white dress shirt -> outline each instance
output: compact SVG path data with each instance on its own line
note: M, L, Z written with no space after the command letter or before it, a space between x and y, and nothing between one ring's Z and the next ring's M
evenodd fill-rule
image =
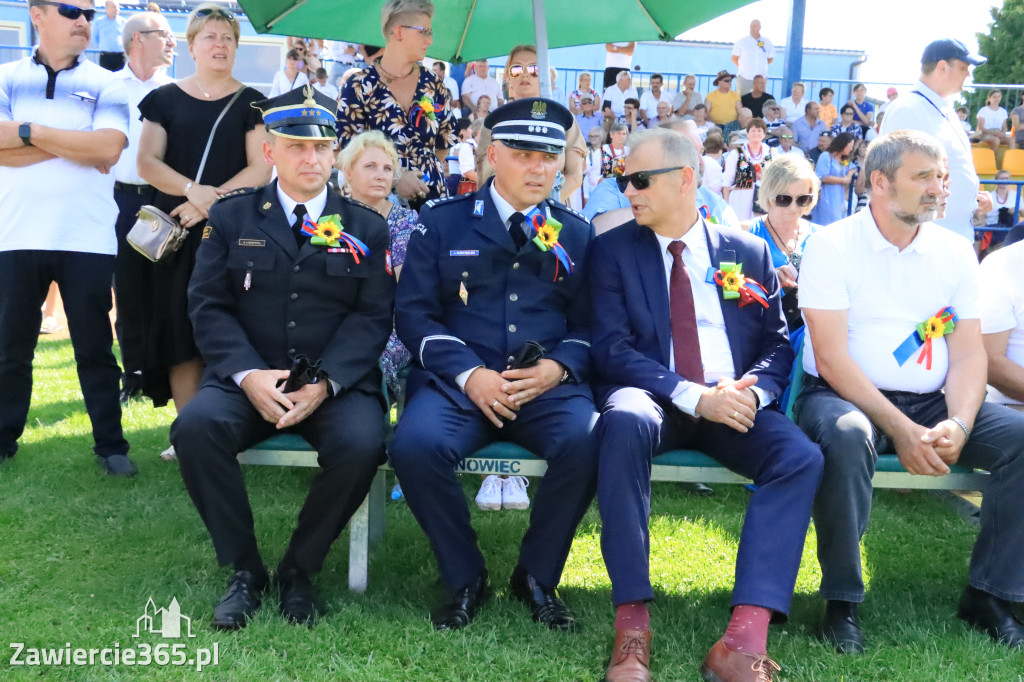
M703 220L699 218L681 239L686 246L681 255L689 276L692 291L705 383L714 385L720 378L735 379L735 369L718 292L718 285L705 282L707 270L712 265L707 243L706 227ZM696 416L696 407L707 386L683 381L683 389L671 399L679 409L692 416ZM671 301L671 274L674 258L668 248L674 240L655 233L662 254L668 292ZM771 403L770 395L756 386L751 389L756 393L761 407ZM675 371L673 341L669 343L669 369Z
M927 133L937 138L944 146L948 159L951 195L947 201L945 217L935 223L967 238L973 245L974 235L971 219L976 208L979 180L974 167L970 141L952 104L926 85L919 81L912 90L902 94L889 105L880 127L880 134L884 134L903 129L915 130Z
M981 314L979 299L978 264L971 244L933 223L922 223L915 239L901 251L882 236L868 208L819 230L809 237L804 248L799 277L800 305L801 309L844 310L848 312L848 347L851 358L879 389L926 393L939 390L945 383L949 362L947 343L943 337L932 341L932 368L928 370L925 363L918 364L919 349L900 367L892 353L915 331L916 326L951 305L960 319L978 319ZM805 336L803 363L808 374L818 376L811 333Z
M173 82L173 79L167 76L163 68L157 70L148 81L141 81L131 69L129 63L114 74L123 81L127 95L129 116L128 145L122 152L117 163L113 167L112 172L116 181L127 184L141 185L148 184L137 172L137 156L143 124L138 106L142 99L150 92L165 84Z
M982 295L981 330L983 334L999 333L1010 330L1006 352L1007 359L1024 367L1024 242L1018 242L991 253L983 260L979 269ZM1004 404L1021 404L1017 401L989 385L987 401Z
M319 220L325 208L327 199L327 188L325 187L317 196L303 203L306 209L305 216L315 223ZM285 192L278 182L277 189L277 195L290 226L293 217L294 208L301 202L296 201ZM233 381L240 387L245 377L256 369L249 369L232 374ZM338 382L330 380L335 396L342 388Z

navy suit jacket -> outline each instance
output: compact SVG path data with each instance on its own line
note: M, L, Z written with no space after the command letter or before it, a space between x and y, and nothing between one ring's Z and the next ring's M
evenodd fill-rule
M556 266L555 254L541 251L531 242L517 250L489 194L490 180L477 193L428 202L420 214L420 227L411 236L396 296L396 332L416 361L408 382L410 398L423 383L431 383L463 409L477 409L456 384L456 375L480 365L501 373L526 341L539 342L547 351L547 357L566 366L573 380L544 393L538 400L558 399L575 395L591 398L590 309L586 276L588 248L595 230L583 217L557 202L545 201L545 206L563 226L559 239L575 265L573 275Z
M625 386L641 388L662 401L669 401L688 384L681 376L669 370L671 333L669 297L663 257L653 230L631 221L597 237L590 251L589 274L593 310L592 331L593 352L596 374L595 396L600 406L613 390ZM717 269L723 261L742 263L742 272L764 286L769 294L768 309L755 302L739 309L737 299L725 300L718 285L719 296L736 376L753 375L758 378L757 386L777 400L787 384L794 357L782 308L780 289L766 242L739 230L704 222L712 265Z

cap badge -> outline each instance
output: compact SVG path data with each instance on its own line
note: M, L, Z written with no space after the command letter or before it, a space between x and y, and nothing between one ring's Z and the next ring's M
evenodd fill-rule
M312 85L307 83L303 89L303 95L307 98L303 101L304 106L317 106Z
M546 116L547 103L543 101L535 101L532 105L531 118L538 119L544 119Z

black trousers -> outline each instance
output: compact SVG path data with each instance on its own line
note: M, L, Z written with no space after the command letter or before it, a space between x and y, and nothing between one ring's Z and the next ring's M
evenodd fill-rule
M183 409L171 427L171 441L175 448L186 488L212 538L219 563L226 565L257 551L253 517L237 454L278 432L274 425L264 420L241 391L207 385ZM305 438L317 451L321 469L313 480L283 561L310 573L319 572L331 546L367 494L378 466L384 462L384 407L380 396L349 390L323 402L314 413L291 429Z
M148 274L151 263L126 242L126 236L134 224L139 209L144 205L153 203L155 191L151 186L141 194L133 191L115 190L114 197L120 211L115 225L118 247L114 270L114 288L117 311L115 329L120 347L124 370L127 375L142 370L144 354L143 313L148 291Z
M129 446L122 433L118 383L120 371L112 350L113 339L109 318L112 302L110 286L115 256L63 251L20 250L0 252L0 388L0 455L13 455L24 429L30 406L33 379L32 362L42 316L41 310L51 282L56 282L62 296L75 357L80 385L92 426L96 455L127 454Z
M108 70L114 72L121 70L125 64L125 55L121 52L101 52L99 55L99 65Z

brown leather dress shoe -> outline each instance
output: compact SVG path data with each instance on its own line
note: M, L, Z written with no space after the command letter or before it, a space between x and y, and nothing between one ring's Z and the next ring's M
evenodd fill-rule
M705 682L772 682L774 674L780 671L780 666L765 655L733 651L726 647L721 638L710 650L701 667L701 674Z
M652 634L650 630L625 629L616 631L615 643L611 659L605 678L605 682L650 682L651 678L649 668Z

